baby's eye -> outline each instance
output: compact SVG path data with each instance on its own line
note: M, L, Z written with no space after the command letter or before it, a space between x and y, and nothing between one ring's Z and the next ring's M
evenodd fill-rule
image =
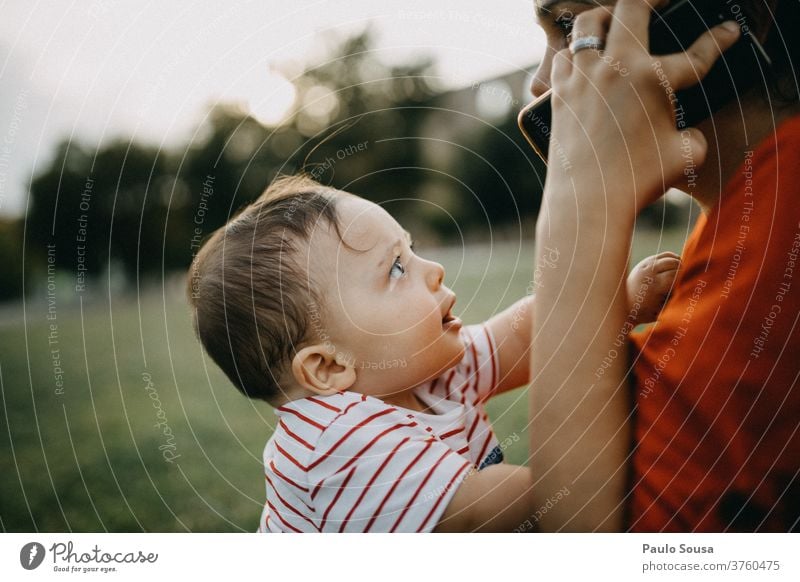
M398 278L405 274L405 269L400 262L400 256L396 257L392 266L390 270L390 278L394 277L396 272L400 274L395 277Z

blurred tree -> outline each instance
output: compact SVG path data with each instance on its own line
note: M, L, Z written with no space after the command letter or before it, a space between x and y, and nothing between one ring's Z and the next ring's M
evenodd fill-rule
M26 248L28 257L40 257L46 255L46 245L55 244L55 269L70 270L76 268L76 254L78 219L83 213L89 219L98 213L90 207L94 186L91 176L92 156L78 143L65 140L57 145L55 155L47 168L33 179L31 186L31 202L27 217L27 232ZM103 263L102 246L98 244L99 229L87 229L85 264L90 274L98 272ZM91 187L87 195L89 207L85 212L80 209L81 196L88 183Z
M156 186L169 172L168 155L154 148L122 140L112 142L93 152L73 140L59 143L51 165L33 179L31 187L31 209L28 215L27 243L33 256L40 256L48 244L55 245L55 268L76 273L80 270L91 276L99 274L112 259L119 261L128 280L136 280L140 272L153 273L160 269L160 263L151 259L160 256L162 247L165 200ZM139 258L143 256L147 258L143 263Z
M418 139L430 110L428 103L434 94L430 82L433 72L432 60L422 59L409 65L391 67L384 64L372 49L372 32L368 29L342 43L324 64L307 69L297 83L303 97L292 121L292 126L300 134L308 138L293 159L293 167L305 169L321 182L353 191L375 202L394 200L392 211L401 215L411 207L413 198L426 178L425 162Z
M297 104L289 119L278 128L263 127L243 110L231 105L216 106L210 113L195 142L189 145L178 169L178 177L186 186L190 203L170 213L168 235L189 256L196 251L196 236L204 238L227 221L232 214L259 195L274 176L304 170L323 183L356 192L375 202L411 197L425 178L420 148L414 139L429 112L425 104L433 94L427 79L432 63L426 59L409 66L386 67L371 49L371 31L343 40L333 40L330 60L307 69L294 80L298 94ZM404 201L391 209L396 213L409 208L412 202Z
M0 252L4 258L3 267L0 271L0 301L17 298L22 294L23 274L22 247L22 234L23 224L22 220L12 220L0 219ZM30 265L26 265L28 273L30 272Z
M462 168L461 177L474 194L469 200L470 211L464 215L465 227L486 228L490 226L518 225L522 220L537 215L540 204L545 172L544 164L527 143L518 128L515 115L511 115L497 125L485 126L469 138L467 151L462 155ZM522 233L531 237L534 233Z
M243 109L227 103L213 107L189 144L177 151L166 151L130 141L118 140L94 149L73 141L61 141L50 164L31 182L31 209L27 219L27 244L32 257L44 258L47 243L56 245L56 268L76 272L80 267L90 276L99 274L110 263L119 263L129 281L161 276L162 270L185 269L204 239L259 194L276 175L304 170L323 183L354 192L376 202L392 205L387 209L403 223L413 224L416 236L422 232L446 240L459 236L460 231L513 224L537 211L543 171L516 128L513 111L494 125L441 103L432 85L436 78L432 60L421 59L404 66L388 66L373 49L372 32L368 29L348 39L328 38L330 58L292 79L298 94L291 116L278 127L265 127Z

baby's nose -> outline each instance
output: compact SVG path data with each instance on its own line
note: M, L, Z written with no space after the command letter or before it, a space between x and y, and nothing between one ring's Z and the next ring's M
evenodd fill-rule
M430 265L429 271L427 276L429 285L431 289L436 290L442 286L445 272L444 267L440 263L433 261L428 261Z

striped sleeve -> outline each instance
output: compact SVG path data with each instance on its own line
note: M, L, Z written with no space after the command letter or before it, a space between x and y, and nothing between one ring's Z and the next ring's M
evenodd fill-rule
M467 400L474 406L481 404L494 395L499 381L499 357L496 351L496 344L490 329L485 322L464 327L461 332L466 349L464 359L456 366L454 377L451 381L453 386L457 387L462 393L462 398Z
M434 529L461 481L467 475L472 464L449 447L419 427L414 419L387 405L377 406L374 398L351 409L328 428L320 439L309 468L310 495L321 532L426 532Z

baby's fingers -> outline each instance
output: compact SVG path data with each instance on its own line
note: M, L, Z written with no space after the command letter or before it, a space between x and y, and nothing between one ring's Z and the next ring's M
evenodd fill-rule
M676 271L680 266L680 257L662 257L657 259L653 268L654 273L660 273L670 271Z
M655 255L649 256L644 259L637 264L636 268L647 271L660 272L660 271L680 264L680 256L677 254L670 251L665 251Z
M680 255L671 251L663 251L653 256L655 260L656 260L668 258L680 259Z
M722 53L735 43L741 31L736 21L727 21L709 30L698 38L686 52L673 54L661 58L662 67L666 77L675 91L690 87L701 81L705 77Z

